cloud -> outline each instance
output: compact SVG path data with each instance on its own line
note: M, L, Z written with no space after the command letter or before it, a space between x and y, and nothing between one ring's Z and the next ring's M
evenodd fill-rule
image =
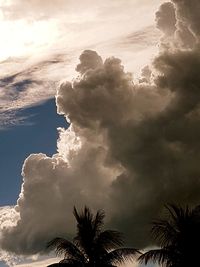
M125 13L129 12L129 9L133 7L134 8L138 7L139 2L142 6L149 5L149 1L144 0L142 1L133 1L135 2L127 1L125 5L123 0L119 0L116 2L110 1L112 0L102 1L96 0L95 2L91 0L86 0L83 2L79 1L78 5L74 1L70 0L51 0L53 1L44 0L42 3L38 0L32 0L28 1L22 0L11 0L9 1L2 1L0 4L0 8L5 18L11 20L17 20L26 17L29 19L43 20L46 19L57 18L57 16L65 15L69 16L73 13L81 14L86 12L86 14L88 10L93 10L93 12L101 15L102 18L102 12L110 17L110 13L114 10L114 12L119 12L123 9ZM153 6L161 2L160 0L155 0L155 4L150 4Z
M143 82L145 82L150 83L151 79L152 72L149 66L148 65L144 67L141 71L141 76L140 83Z
M164 32L167 35L173 35L176 30L176 18L174 5L170 2L166 2L162 4L159 9L156 13L156 22L157 28Z
M15 125L28 124L27 118L22 115L21 116L22 110L32 106L38 105L52 98L54 98L58 82L62 77L61 73L68 70L71 60L69 56L65 55L53 55L47 59L45 57L42 59L32 59L28 58L22 59L13 59L11 58L1 63L2 71L2 75L0 79L0 96L1 100L0 109L0 129L7 129L7 128ZM68 74L70 77L70 70Z
M73 231L71 213L74 203L80 207L84 203L90 205L95 209L102 207L111 212L112 183L125 167L121 162L110 154L110 135L115 129L126 125L134 117L139 122L145 114L153 114L162 109L163 105L161 96L157 95L155 88L140 88L133 87L131 73L125 73L119 59L113 58L108 59L103 63L99 56L94 51L85 51L80 58L81 62L78 67L82 74L83 68L86 72L74 82L73 86L69 83L65 83L60 86L56 99L58 107L58 112L66 114L72 123L71 128L61 132L60 139L58 143L59 153L51 158L41 154L32 155L26 159L23 169L24 181L16 209L20 215L20 219L15 227L3 231L2 248L20 254L33 254L43 250L47 241L59 234L64 235ZM17 240L18 246L11 242L12 237ZM54 197L49 200L49 194ZM63 154L64 148L68 153ZM154 104L153 109L151 104L152 100ZM143 100L143 95L147 96ZM135 105L134 110L131 105Z
M164 33L164 37L162 40L163 44L169 46L169 42L174 48L180 47L178 48L192 48L198 43L199 35L199 31L200 27L198 17L200 6L199 1L193 0L188 3L188 1L172 0L172 2L166 2L161 5L159 10L156 13L156 19L157 27Z
M37 1L10 1L0 1L0 7L3 11L4 17L0 18L1 22L0 32L2 37L0 59L7 59L0 62L1 77L0 78L0 93L1 103L0 128L4 129L13 125L22 123L25 121L23 117L19 117L19 110L35 105L54 97L56 89L57 82L63 78L71 79L73 75L71 71L76 63L78 55L85 49L88 48L100 51L103 59L113 54L122 58L129 70L139 72L140 66L137 62L140 60L141 65L148 63L152 50L156 51L155 44L156 36L155 27L151 26L155 7L160 1L156 0L153 5L143 1L127 2L125 6L123 1L84 1L84 3L80 2L78 6L72 1L43 1L42 4ZM145 19L141 18L140 13L146 12L148 9L148 15ZM130 56L130 50L135 50L135 56L134 61ZM130 22L134 15L135 21L132 25ZM143 62L141 62L141 54L145 55ZM12 35L7 33L12 32Z
M199 91L200 85L199 71L200 67L200 54L198 45L189 48L181 43L176 49L171 45L166 49L162 48L161 52L154 60L152 66L143 70L143 74L146 78L145 82L141 83L133 79L131 73L125 71L120 59L113 57L103 60L96 51L86 50L81 54L79 63L76 69L80 74L71 82L65 81L59 86L56 97L58 113L64 115L71 124L67 130L59 128L60 136L58 143L58 153L49 158L43 154L30 155L25 161L23 167L23 183L21 193L17 203L16 210L20 217L15 225L2 230L1 245L4 250L26 255L44 252L45 244L52 238L56 236L72 236L74 229L74 221L72 215L72 209L75 204L80 209L84 204L88 205L94 210L101 208L105 209L107 216L107 226L121 230L127 237L127 243L140 248L144 248L151 244L149 233L150 222L160 214L165 203L170 202L193 204L199 203L200 180L199 153L199 141L200 129L199 125L200 103ZM191 7L190 2L174 1L177 20L187 19L193 34L198 43L198 32L195 20L196 16L189 15ZM193 1L194 7L198 8L198 2ZM175 40L167 40L172 43L178 40L174 34ZM162 9L162 17L165 9Z
M199 18L200 2L197 0L193 0L189 2L186 0L171 0L176 4L177 12L177 16L181 21L186 23L188 26L188 27L192 32L193 33L198 36L200 33L200 23Z
M5 2L1 3L1 9L4 15L7 19L19 19L25 16L23 15L26 14L26 16L38 19L44 19L49 16L54 14L54 15L59 12L60 14L60 10L66 9L67 5L69 5L71 1L69 0L68 1L62 0L54 0L50 2L45 0L41 3L37 0L31 0L27 2L28 1L22 0L15 0L17 1L13 1Z
M182 46L187 48L191 48L195 46L199 41L200 25L198 17L198 15L200 8L200 4L198 0L194 0L189 2L184 0L183 1L177 0L173 0L173 3L176 4L177 27L178 29L176 33L177 37L179 38L182 43Z
M31 57L8 58L0 63L1 72L0 83L0 96L1 100L0 109L0 129L6 129L15 125L27 124L27 118L19 114L26 108L40 104L52 98L54 98L59 80L63 79L63 72L67 78L70 79L75 75L75 70L72 69L72 65L77 61L76 56L79 51L79 49L69 52L66 48L66 52L52 53L48 52L47 55L39 55ZM121 55L126 63L126 68L137 71L143 63L140 59L141 58L141 53L146 54L144 61L148 62L152 52L152 48L156 43L156 38L160 35L155 31L155 27L150 27L145 27L143 30L134 32L131 34L126 35L121 38L117 37L110 41L105 41L103 44L97 45L99 49L104 51L105 55L110 53L112 49L117 54ZM129 51L131 47L135 52L135 59L130 58ZM155 48L154 54L158 48ZM136 62L140 61L140 65ZM151 38L152 40L147 43Z
M134 32L126 36L118 42L119 47L120 46L129 44L129 45L131 44L139 48L139 47L143 47L146 48L151 42L151 45L155 46L158 42L159 34L154 25L152 25L150 26L144 27L144 28L138 31L134 31ZM136 50L137 52L137 49L133 49Z
M0 207L0 241L2 237L2 231L6 231L5 230L15 226L18 219L19 219L19 215L16 211L14 207L10 206ZM4 261L5 262L10 266L14 265L13 264L13 262L17 262L19 257L9 252L0 250L0 261Z
M102 66L103 62L101 57L94 51L88 50L86 50L81 54L80 59L81 63L77 65L76 70L82 74L84 74L87 70L91 70Z

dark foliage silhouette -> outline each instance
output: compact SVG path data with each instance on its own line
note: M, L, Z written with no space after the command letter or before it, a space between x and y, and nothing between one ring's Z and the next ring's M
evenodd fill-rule
M152 228L152 236L157 242L160 248L148 251L139 257L139 262L147 264L149 261L156 262L162 266L171 267L182 267L199 266L200 258L200 206L196 206L195 208L191 209L187 206L185 208L172 204L165 206L167 212L167 216L165 219L161 219L154 222Z
M85 207L83 211L79 213L75 207L73 213L77 222L77 232L75 237L72 242L65 239L59 237L54 239L48 243L47 247L54 250L58 256L64 256L64 259L58 263L50 265L48 267L59 266L84 267L86 266L91 267L111 267L123 263L127 260L132 260L140 253L137 249L131 248L120 248L124 243L123 237L121 233L117 231L111 230L107 230L101 231L104 224L104 219L105 215L104 211L99 210L94 216L89 208Z

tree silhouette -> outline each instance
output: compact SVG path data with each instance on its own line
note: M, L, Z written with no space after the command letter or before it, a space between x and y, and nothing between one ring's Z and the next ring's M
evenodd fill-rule
M115 266L112 264L119 264L123 263L127 260L133 260L138 253L141 253L137 249L131 248L120 248L124 243L123 237L121 233L117 231L111 230L107 230L101 231L104 224L104 220L105 214L102 210L97 211L96 215L93 215L89 208L85 207L83 211L79 213L75 207L73 213L77 222L77 232L75 237L72 242L60 237L54 239L48 243L47 247L55 250L56 254L59 256L64 256L63 260L56 264L48 265L52 267L54 266L89 267L110 267Z
M158 249L150 250L142 255L138 259L140 263L144 262L146 264L150 261L154 262L158 262L161 266L172 267L182 267L199 266L200 252L200 206L196 206L195 208L191 209L187 206L185 208L172 204L170 204L165 206L167 213L167 218L158 220L153 223L152 230L152 236L157 242L160 248Z

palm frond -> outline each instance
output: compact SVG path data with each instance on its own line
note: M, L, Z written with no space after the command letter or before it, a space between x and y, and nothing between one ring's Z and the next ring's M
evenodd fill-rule
M169 262L170 258L170 251L166 249L153 249L155 250L151 250L141 255L138 259L138 260L140 263L144 263L146 264L150 261L154 263L158 262L161 265L167 262Z
M74 206L74 211L73 213L76 219L77 223L77 238L83 238L87 233L87 238L93 238L93 215L88 207L85 206L84 210L81 212L79 214L77 210Z
M93 221L93 230L96 235L101 231L101 228L104 224L105 212L102 210L98 210L100 211L97 211L96 215Z
M77 211L75 207L74 208L74 215L76 219L77 223L77 233L73 241L80 249L84 251L85 254L89 257L91 257L92 253L91 249L92 249L96 233L94 231L94 217L92 213L89 208L85 206L84 210L80 212Z
M109 230L104 230L106 231L101 232L95 241L97 246L100 247L101 247L106 250L109 250L117 248L123 245L124 243L124 239L122 233L118 232L119 231Z
M135 260L137 255L140 254L141 254L139 250L132 248L119 248L121 249L116 249L110 252L104 257L103 261L109 264L121 264L126 263L124 262L128 260L131 261Z
M180 205L172 204L169 204L165 205L165 208L168 212L168 218L172 219L173 223L177 224L176 225L182 222L183 220L184 222L186 218L191 218L192 214L193 214L193 210L189 209L190 208L186 205L185 207L178 206Z
M177 237L177 231L176 227L168 221L166 220L157 220L152 223L152 226L151 233L154 239L158 241L161 247L170 245L170 244L174 243Z
M75 206L73 213L77 222L77 234L72 242L62 238L56 238L49 242L47 247L52 249L53 248L58 256L64 254L64 260L59 263L61 265L67 265L72 267L93 266L94 263L95 266L114 267L113 263L119 264L123 263L127 260L131 260L135 259L140 252L136 249L130 248L118 248L124 244L123 236L120 232L111 230L101 232L101 227L103 226L105 214L103 210L98 211L95 216L92 213L89 208L85 206L85 208L80 212L78 212Z
M73 213L76 219L77 223L81 225L86 222L92 224L93 216L93 215L90 210L86 205L83 211L79 213L76 208L77 207L74 207Z
M158 241L158 242L161 247L165 247L175 243L179 240L180 235L184 233L185 229L188 229L188 225L193 222L192 221L195 216L193 210L190 210L187 205L185 208L178 206L174 204L168 204L164 206L167 211L167 216L165 219L161 219L153 222L152 224L152 228L151 232L154 239Z
M81 262L84 262L85 260L84 256L77 246L75 245L71 242L63 238L58 238L60 237L56 238L55 238L52 240L47 244L47 248L54 249L56 253L57 257L58 256L64 255L64 258L67 259L72 259L77 260Z

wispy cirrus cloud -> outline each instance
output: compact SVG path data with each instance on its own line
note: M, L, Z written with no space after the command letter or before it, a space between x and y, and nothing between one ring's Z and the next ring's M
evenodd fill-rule
M11 58L1 63L0 68L2 70L0 80L0 128L6 128L10 126L17 125L25 123L30 123L23 115L22 110L35 105L38 105L49 99L54 97L59 80L63 77L63 73L67 73L67 69L69 68L70 64L70 57L66 55L56 55L52 57L45 60L37 61L32 61L28 59L20 59L16 60Z

